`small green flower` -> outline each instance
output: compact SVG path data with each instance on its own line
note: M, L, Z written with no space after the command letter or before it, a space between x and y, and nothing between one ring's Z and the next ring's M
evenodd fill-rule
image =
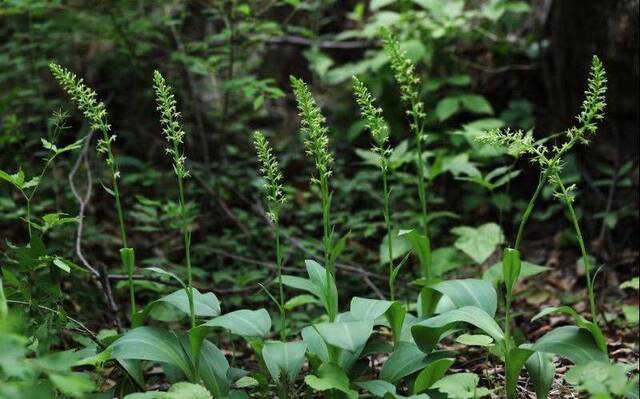
M158 71L154 71L154 88L156 95L157 109L161 114L161 123L163 127L163 133L170 146L166 148L166 152L172 157L176 174L183 178L188 177L189 173L185 166L185 158L182 148L183 140L185 133L179 122L180 114L177 110L176 100L171 88L166 82L162 75Z
M291 76L290 78L296 99L301 120L301 130L304 137L304 141L307 155L313 159L320 178L321 177L329 177L331 174L330 166L334 159L328 149L328 129L326 125L326 119L322 114L306 83L302 80Z
M110 131L110 126L107 121L107 116L105 104L97 100L97 95L95 91L84 84L84 80L78 77L73 73L57 64L51 63L49 67L53 75L59 82L65 91L69 94L71 98L77 105L87 119L92 123L91 127L93 130L106 131Z
M590 75L584 100L581 107L581 111L577 118L579 124L567 130L566 135L568 139L561 144L551 147L551 151L543 144L544 140L535 143L531 134L525 134L520 130L513 132L509 129L504 130L494 129L477 138L479 142L506 148L511 155L516 156L527 154L531 155L533 162L538 163L544 175L548 176L550 183L554 186L559 185L554 176L559 175L563 167L562 157L577 143L588 144L587 134L595 134L597 130L597 122L604 118L606 86L607 80L603 66L598 57L594 55L592 61Z
M389 129L387 124L382 116L382 109L374 105L373 97L367 88L355 75L353 78L353 88L357 103L365 120L366 126L370 131L373 138L376 144L375 151L380 153L380 155L385 155L387 151L387 145L389 138Z
M103 132L103 137L98 140L97 147L97 151L105 156L107 164L114 168L113 178L119 178L119 172L114 164L115 160L111 152L111 145L116 139L116 134L110 134L111 127L108 122L107 117L106 107L104 103L97 100L97 93L92 89L84 84L84 80L77 77L77 75L57 64L52 63L48 66L54 76L76 104L83 114L91 124L91 130Z
M400 48L400 44L392 32L387 28L381 28L381 34L385 49L391 60L391 67L394 73L395 78L400 86L402 99L408 102L418 98L418 88L420 81L415 72L415 67L404 51Z
M273 151L264 135L261 132L257 131L253 134L254 144L260 165L260 171L265 180L264 187L266 200L269 204L269 215L273 222L278 221L280 207L286 202L286 199L281 182L282 176L277 158L273 155Z

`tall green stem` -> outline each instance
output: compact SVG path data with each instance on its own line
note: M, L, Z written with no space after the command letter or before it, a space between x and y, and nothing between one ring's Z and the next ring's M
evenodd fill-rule
M597 324L597 313L595 303L595 299L593 287L593 282L591 278L591 273L590 271L591 267L589 259L579 223L572 203L572 199L570 196L568 191L562 182L559 175L556 172L555 177L561 190L574 228L581 252L587 281L587 285L592 321Z
M323 237L324 259L326 271L326 282L327 298L333 297L330 291L332 286L330 282L335 279L335 265L332 259L331 253L332 249L332 234L330 220L330 199L328 179L326 175L322 175L320 178L321 202L322 209L323 229ZM334 309L330 309L329 314L330 321L334 321L337 313Z
M282 254L280 240L279 211L274 211L275 239L276 263L276 268L279 292L279 308L282 325L280 333L281 341L285 342L287 334L286 330L287 328L284 289L282 279Z
M127 237L124 220L124 215L121 204L120 194L118 181L119 173L115 157L112 152L111 143L108 130L102 129L103 141L105 145L107 157L107 162L112 179L113 191L117 215L119 223L120 235L123 248L128 249ZM127 271L130 302L131 319L136 313L135 289L133 282L133 264L128 264L123 261L123 265Z
M547 173L540 176L539 181L534 193L530 199L526 209L519 224L515 242L514 245L514 249L519 250L519 248L524 231L524 228L534 208L536 202L543 188L547 178Z
M418 192L421 209L422 222L424 231L424 235L428 246L430 249L430 239L428 225L428 216L426 190L424 180L424 164L422 150L423 125L419 119L420 110L419 108L417 99L412 99L411 103L413 119L413 123L412 123L416 141L416 161L418 184ZM430 252L426 261L427 277L430 281L432 275L431 270L431 255Z
M192 279L192 271L190 251L191 239L188 225L188 221L185 203L183 176L177 172L178 187L179 189L179 205L182 222L182 229L185 252L185 258L187 270L187 293L190 315L190 322L191 328L196 327L193 296Z
M385 223L387 231L387 238L389 262L389 285L390 299L395 301L395 284L393 276L394 268L394 264L392 234L392 225L390 215L390 195L388 187L388 181L386 160L381 159L381 170L383 185L383 211ZM384 155L380 156L384 158Z

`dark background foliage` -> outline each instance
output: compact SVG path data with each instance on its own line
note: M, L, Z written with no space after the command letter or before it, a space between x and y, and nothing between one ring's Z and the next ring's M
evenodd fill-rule
M334 179L336 224L340 232L353 231L344 262L356 270L349 276L359 278L362 268L376 272L383 227L376 195L377 175L357 151L370 147L350 89L350 74L362 75L380 101L392 129L392 145L399 145L409 136L398 93L375 33L380 25L393 25L418 67L430 119L428 147L445 167L429 181L434 210L443 212L434 227L439 245L451 244L450 227L498 220L510 238L511 227L536 181L536 171L525 161L482 155L465 136L499 124L533 131L538 139L572 126L581 103L592 53L601 56L609 77L607 118L590 146L578 148L565 167L566 179L579 185L578 203L592 255L625 279L638 271L638 0L603 1L464 2L464 9L443 12L430 1L134 1L2 1L0 5L0 161L4 170L15 172L20 165L29 176L39 170L42 154L40 138L51 133L50 117L55 110L69 110L71 117L62 142L73 142L89 130L52 78L46 65L55 61L83 77L107 105L122 169L126 215L142 265L173 264L180 270L180 239L174 221L176 209L173 180L152 95L152 70L160 69L175 88L187 135L186 149L193 178L189 180L195 256L201 283L229 292L258 292L254 284L271 272L259 265L270 258L269 231L260 204L255 159L250 140L252 130L263 129L274 143L285 170L286 189L293 201L282 217L287 229L288 264L297 269L304 254L317 249L319 207L307 181L311 169L303 154L296 112L288 77L294 75L307 79L327 116L337 163ZM92 262L103 264L118 274L117 227L108 196L97 183L86 212L83 246ZM563 251L562 265L575 264L575 246L566 244L569 222L547 192L531 229L526 250L542 263L553 261L555 248ZM57 162L36 207L39 215L57 210L75 215L79 209L67 185L67 177L77 159L75 154ZM25 236L19 197L4 184L0 189L0 230L8 242L19 242ZM416 202L409 173L400 166L393 195L397 211L394 216L401 225L413 220ZM493 194L465 180L474 169L485 174L497 166L513 165L524 172ZM53 245L71 252L75 227L70 225L52 233ZM93 180L107 179L102 163L92 152L88 160ZM476 96L472 105L441 100L462 95ZM86 170L80 167L78 186L85 189ZM227 300L265 300L261 295ZM370 291L371 287L356 285L353 291Z

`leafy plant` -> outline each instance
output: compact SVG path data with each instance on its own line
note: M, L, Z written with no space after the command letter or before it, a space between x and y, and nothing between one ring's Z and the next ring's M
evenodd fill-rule
M268 142L262 133L256 131L254 134L254 144L261 166L260 170L265 180L264 187L266 201L269 209L268 214L275 229L275 251L279 300L274 301L278 306L282 323L280 337L282 341L286 340L286 331L287 327L284 290L282 280L282 251L280 241L280 230L279 219L281 207L286 203L286 200L281 183L282 177L277 160Z
M532 212L537 199L543 187L549 183L561 190L555 195L564 201L567 206L584 261L591 315L591 322L585 319L572 309L567 307L545 309L534 319L553 312L567 313L574 318L578 326L589 331L600 350L606 353L606 342L597 322L597 315L590 266L578 220L572 205L573 199L568 188L564 186L560 176L563 164L563 156L577 143L588 144L588 134L594 134L597 129L596 123L603 118L603 111L605 106L606 80L604 69L599 59L595 55L592 60L591 69L586 96L578 116L579 126L570 128L566 133L568 140L561 145L553 147L549 155L544 143L535 143L531 135L526 135L519 131L515 133L494 130L479 138L481 142L505 147L512 155L530 154L541 169L538 184L521 219L513 248L505 249L503 260L503 279L506 291L505 314L505 352L509 358L511 342L510 333L510 310L513 286L520 274L521 264L519 248L523 235L524 227ZM515 396L515 381L509 381L510 370L514 367L507 362L507 392L510 397Z
M637 364L625 364L593 361L585 364L575 366L565 374L565 380L576 387L579 392L586 392L593 398L605 398L622 397L629 398L638 397L638 374L629 379L626 374L632 370L637 370Z
M389 293L391 301L395 301L395 281L402 263L396 267L394 262L392 233L394 231L391 219L390 208L390 190L388 182L389 158L392 152L388 145L389 137L389 129L381 114L382 110L374 105L373 99L367 87L359 80L354 75L353 80L353 88L357 102L360 107L361 113L365 119L367 127L371 132L374 142L374 146L372 150L378 155L378 163L380 168L383 186L383 215L386 227L387 241L387 253L389 265Z
M97 93L92 89L84 84L83 79L79 78L73 73L57 64L50 64L49 68L56 79L77 106L89 123L92 131L97 131L103 135L98 141L97 151L105 156L105 161L109 170L112 183L112 189L105 188L106 191L114 197L120 232L121 241L123 246L120 250L122 264L128 275L131 308L130 315L132 319L136 311L135 290L132 278L135 267L135 257L133 248L129 248L127 244L127 237L120 195L119 183L120 173L116 159L112 149L112 143L116 141L117 136L111 133L111 127L108 122L105 104L97 99Z
M169 145L166 150L172 159L174 171L177 179L178 185L180 215L182 223L182 230L187 271L187 294L189 305L191 328L195 327L196 322L194 308L191 256L191 233L189 229L184 191L184 179L189 177L189 172L186 168L185 163L186 158L183 153L182 145L185 132L183 131L178 119L179 115L176 106L176 102L170 87L166 83L160 72L154 71L154 88L158 105L157 109L161 112L161 121L163 128L163 133Z
M85 373L75 372L72 368L80 363L81 356L73 350L57 352L51 352L38 357L33 348L37 345L37 341L22 334L20 330L24 321L19 313L9 308L7 299L5 295L2 278L0 278L0 349L3 354L0 358L0 399L17 399L26 397L53 398L63 395L70 398L83 398L94 389L94 384Z
M22 169L15 174L10 174L4 171L0 170L0 178L13 185L22 195L26 202L26 220L29 240L32 236L32 225L45 230L45 226L40 227L32 221L32 204L34 197L40 186L46 173L58 156L67 152L73 151L81 147L84 140L83 138L71 144L59 148L55 143L60 134L69 127L64 124L69 115L64 112L61 111L54 113L51 121L53 126L52 135L52 142L43 138L41 140L43 148L48 151L45 159L45 163L39 175L31 179L27 180ZM58 217L54 222L55 214L51 214L48 218L50 222L49 224L45 218L45 223L50 228L54 224L59 224L74 221L74 218L67 219Z
M417 179L418 194L421 212L424 238L424 247L426 251L424 261L425 276L429 281L432 277L431 243L428 224L427 201L424 174L424 165L422 144L425 139L424 134L426 113L424 108L424 104L420 99L418 86L420 81L415 72L415 67L411 61L401 49L398 42L389 29L383 29L381 32L386 50L390 57L395 79L400 87L401 99L411 108L406 111L410 119L410 127L415 136Z
M329 178L332 172L331 167L334 158L329 151L328 146L329 141L326 120L311 93L305 82L295 77L291 77L291 82L296 99L301 119L301 131L304 136L304 142L307 155L313 160L317 174L311 180L317 185L320 192L322 214L324 261L326 280L325 292L327 313L331 321L335 320L337 313L337 289L328 282L334 280L336 275L335 262L345 245L346 235L335 243L333 226L331 220L331 195L329 185Z

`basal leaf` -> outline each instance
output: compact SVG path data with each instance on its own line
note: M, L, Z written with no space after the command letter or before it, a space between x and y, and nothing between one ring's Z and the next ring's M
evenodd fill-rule
M552 353L569 360L576 364L582 364L594 360L603 362L608 360L607 354L599 349L592 335L585 329L573 326L563 326L550 331L542 337L533 345L532 349L538 351Z
M553 357L551 354L535 351L526 362L525 366L530 376L537 399L546 399L553 383L555 372L555 366L553 362Z
M450 231L459 237L453 245L466 254L478 264L484 263L496 249L498 245L504 242L504 237L501 227L494 223L487 223L476 228L467 226L456 227Z
M307 375L305 378L305 383L316 391L336 390L345 394L350 399L357 399L358 395L357 391L351 389L349 379L344 371L336 365L331 363L328 363L321 366L318 371L318 375Z
M371 335L373 330L374 323L370 320L364 321L327 322L318 324L314 326L320 335L328 344L351 352L355 352L362 349Z
M307 347L304 342L293 342L269 341L264 344L262 351L263 358L269 372L274 381L278 382L282 375L286 376L287 381L295 381L296 378L305 360L305 355Z
M217 317L202 324L202 326L213 327L221 327L227 329L233 334L249 339L256 338L262 338L266 337L271 327L271 319L268 312L264 309L254 310L240 309Z
M118 359L146 360L164 363L168 363L177 367L187 376L193 378L193 368L188 355L182 345L178 337L173 333L153 327L138 327L129 331L124 334L109 346L113 358Z
M474 306L482 309L491 316L494 316L497 308L497 294L491 283L477 279L461 279L459 280L448 280L432 285L431 288L439 292L451 300L455 307L459 308L467 306Z
M452 310L434 317L424 320L412 326L411 330L414 340L419 348L426 353L431 353L444 334L448 332L454 327L456 323L465 323L473 325L483 331L497 341L501 341L505 338L501 329L490 315L480 308L472 306L466 306L461 308Z

